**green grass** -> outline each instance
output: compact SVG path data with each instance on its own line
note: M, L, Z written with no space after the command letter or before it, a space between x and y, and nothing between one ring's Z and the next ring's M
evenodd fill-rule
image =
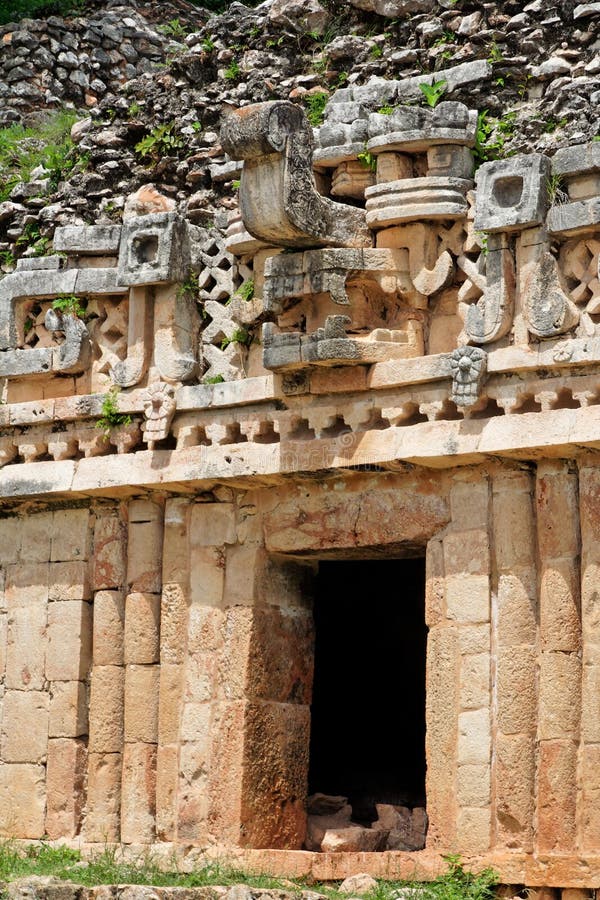
M52 847L42 841L23 848L10 841L5 841L0 846L0 882L8 882L28 876L51 876L78 884L89 886L101 884L139 884L144 885L194 887L243 883L256 888L283 888L283 880L264 875L252 875L218 862L211 862L192 873L178 872L175 859L171 871L164 871L150 852L132 861L122 861L116 849L109 847L93 856L84 863L80 852L66 847Z
M209 862L189 874L178 871L175 857L170 870L164 871L150 852L131 861L122 861L117 850L109 847L84 861L79 851L63 847L52 847L42 841L23 848L8 840L0 844L0 882L8 882L31 875L50 876L87 886L106 884L135 884L162 887L176 886L183 887L225 886L243 883L252 888L282 890L297 892L309 888L333 900L341 900L347 896L339 893L336 884L317 884L299 879L279 879L268 875L250 874L220 861ZM422 900L494 900L497 875L489 868L477 874L465 870L458 856L446 856L448 871L431 882L422 885L414 882L378 880L376 888L366 895L366 900L396 900L398 889L409 886L419 888ZM216 383L218 377L209 382Z
M70 110L59 110L50 114L36 127L26 127L16 124L0 129L0 201L7 199L15 185L21 181L28 181L33 170L41 165L46 169L50 182L50 189L54 190L61 179L67 176L80 159L70 138L70 130L77 118L77 112Z

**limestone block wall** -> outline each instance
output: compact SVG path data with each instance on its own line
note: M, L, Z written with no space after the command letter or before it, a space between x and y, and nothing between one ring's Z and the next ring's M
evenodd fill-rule
M2 676L2 710L0 752L0 831L20 838L82 838L88 842L120 841L135 844L169 840L200 845L301 846L303 840L312 663L312 618L309 595L304 589L305 566L277 564L264 550L260 519L251 499L238 506L233 491L221 503L178 497L108 501L76 508L18 512L0 520L3 602L0 615L0 660Z
M599 761L599 701L600 468L593 456L447 470L340 474L322 481L295 481L249 490L218 487L206 493L79 501L68 506L21 506L0 519L2 716L0 726L0 831L20 838L80 838L93 844L116 839L128 844L167 842L205 847L300 849L304 841L313 660L312 583L319 559L425 554L426 558L427 680L427 808L430 822L425 857L453 851L497 865L507 882L583 887L574 862L600 855ZM554 881L541 881L534 864L524 872L527 860L557 859Z
M0 669L2 676L2 721L0 739L0 827L3 832L17 837L72 836L79 832L83 808L88 732L87 695L92 646L92 619L90 566L94 518L86 507L38 511L30 510L26 516L10 516L0 520L0 553L3 591L0 618Z

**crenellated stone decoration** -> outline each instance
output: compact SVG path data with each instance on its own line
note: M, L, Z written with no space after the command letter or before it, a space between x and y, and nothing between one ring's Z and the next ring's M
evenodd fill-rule
M372 242L362 211L347 205L335 203L317 193L312 172L313 136L304 112L297 106L288 101L271 101L227 113L222 127L221 138L223 148L234 159L244 159L240 191L240 205L245 226L254 237L277 246L288 247L370 247Z

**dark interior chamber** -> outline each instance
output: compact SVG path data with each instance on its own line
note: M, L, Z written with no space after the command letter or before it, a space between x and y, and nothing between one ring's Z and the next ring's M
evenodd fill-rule
M353 820L369 825L376 817L375 802L411 806L425 806L425 669L427 629L425 625L425 559L409 559L320 562L314 604L315 633L315 664L311 724L309 791L345 795L353 806Z

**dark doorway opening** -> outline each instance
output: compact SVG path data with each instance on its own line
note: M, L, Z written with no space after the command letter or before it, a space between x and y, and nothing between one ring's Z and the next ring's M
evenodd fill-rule
M311 723L309 791L347 796L352 807L352 820L368 825L376 818L375 803L396 804L413 808L425 806L425 673L427 629L425 623L425 559L409 559L320 562L314 604L315 633L315 663Z

